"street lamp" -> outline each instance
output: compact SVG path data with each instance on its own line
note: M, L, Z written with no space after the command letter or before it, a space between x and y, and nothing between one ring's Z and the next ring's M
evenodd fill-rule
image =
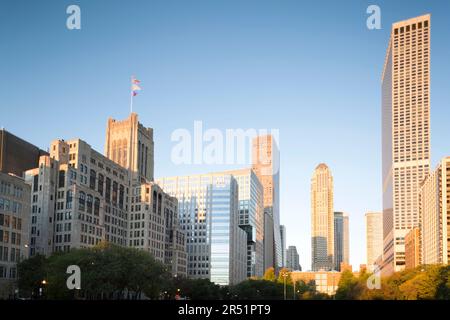
M284 279L284 300L286 300L286 279L288 275L286 271L284 271L282 275Z

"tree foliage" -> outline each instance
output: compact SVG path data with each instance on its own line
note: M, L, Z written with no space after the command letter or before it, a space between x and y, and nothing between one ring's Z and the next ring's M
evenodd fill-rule
M403 271L381 279L381 287L378 289L368 289L367 282L370 274L363 273L357 278L350 273L343 272L336 295L336 299L363 299L376 300L380 299L389 300L413 300L450 299L450 266L433 265L427 266L420 266L416 268Z
M164 266L153 258L149 253L136 249L102 244L93 248L87 249L74 249L68 252L54 254L48 258L41 256L36 256L19 263L19 288L21 293L26 296L35 296L41 287L44 297L52 299L71 299L75 298L92 299L117 298L134 298L144 296L151 298L158 298L162 287L170 276L165 270ZM81 270L81 290L68 290L66 283L68 276L66 268L71 265L78 265ZM45 279L45 284L41 283Z

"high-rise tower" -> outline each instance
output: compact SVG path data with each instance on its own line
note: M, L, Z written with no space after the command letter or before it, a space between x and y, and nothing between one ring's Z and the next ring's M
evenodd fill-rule
M383 260L382 273L386 275L402 270L405 264L405 249L404 238L408 231L419 225L419 185L428 174L430 163L430 14L399 22L393 23L382 76L382 170L383 202Z
M132 179L137 182L153 181L154 177L154 152L153 129L144 127L138 120L138 115L132 112L127 119L120 121L110 118L108 120L106 135L105 152L106 157L107 157L123 167L129 169L132 174Z
M316 167L311 180L311 211L312 261L312 270L317 271L321 269L328 270L333 270L334 254L334 222L333 199L333 179L329 168L326 164L322 163Z
M280 191L279 186L279 151L278 146L273 135L268 134L255 137L252 142L252 168L263 186L264 192L264 210L265 214L271 217L273 221L273 233L274 237L273 250L273 266L276 268L281 268L283 263L282 252L282 247L280 231L279 195ZM269 243L265 242L266 249L271 246Z

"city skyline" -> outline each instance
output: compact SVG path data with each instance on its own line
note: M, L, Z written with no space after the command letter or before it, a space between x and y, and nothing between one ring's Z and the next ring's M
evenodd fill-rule
M230 80L236 78L219 69L230 86L220 81L206 97L201 87L213 75L203 69L189 86L187 69L182 68L179 59L186 56L172 55L165 59L148 48L136 46L146 52L153 52L153 61L163 61L163 67L152 70L152 65L126 62L117 72L105 72L105 66L116 65L117 53L101 51L93 42L97 39L92 23L98 28L103 21L88 20L76 36L57 32L67 47L58 47L58 53L68 53L71 46L76 52L66 58L74 61L59 60L53 61L55 68L60 67L61 71L52 70L47 77L45 65L50 61L43 48L36 53L41 62L33 69L27 53L20 53L24 66L17 67L2 65L7 72L0 79L1 85L6 88L2 102L14 110L2 116L1 123L10 132L46 150L49 141L63 137L81 137L98 150L103 150L105 119L109 116L122 119L128 114L127 85L131 72L139 73L144 82L142 94L135 99L135 110L140 114L143 123L155 129L155 177L221 171L225 167L209 166L205 167L164 165L170 157L170 132L177 128L191 128L194 120L202 118L208 104L223 109L228 102L230 110L238 112L246 105L266 111L281 103L286 107L286 111L307 119L314 119L329 113L322 128L328 128L321 133L306 125L308 121L301 122L306 128L298 128L296 122L284 122L286 118L278 115L272 117L261 114L261 119L254 119L244 112L241 122L224 114L222 120L215 120L209 116L204 119L206 127L228 128L253 127L281 128L280 150L282 154L280 223L288 226L286 244L299 247L301 265L310 266L309 205L309 176L315 166L322 161L329 164L335 177L336 209L349 212L351 219L351 264L358 265L365 261L365 253L364 230L364 213L369 210L381 210L381 185L379 177L380 150L379 127L379 108L379 76L391 23L430 12L433 22L432 58L433 90L431 120L432 167L450 151L449 142L442 138L448 133L445 124L448 94L441 89L448 81L448 67L443 62L449 51L448 43L443 43L442 32L449 29L443 17L446 5L416 5L392 15L389 8L400 6L381 2L383 29L372 31L365 29L365 4L349 11L354 22L352 34L356 33L355 43L366 45L377 54L366 54L367 48L356 48L360 69L352 70L357 79L366 79L367 83L348 109L343 108L341 102L334 103L332 108L326 106L330 101L324 98L312 103L319 96L309 97L302 88L308 88L308 84L293 76L288 70L292 65L296 70L304 66L290 56L288 60L291 64L285 65L276 59L285 57L277 52L261 56L276 64L276 68L267 71L279 76L286 75L298 85L284 91L273 87L273 82L258 82L259 88L275 90L262 95L269 100L264 104L255 91L245 96ZM83 53L87 44L110 59L99 66L98 79L92 74L92 70L82 71L92 63ZM323 141L330 132L343 143L335 147L328 143L326 148L319 148L311 142L299 142L288 137L293 134L298 140L308 136L308 130L315 132L319 141ZM256 72L259 63L252 64L249 59L253 51L248 51L236 56L238 66L249 72ZM63 120L63 111L56 108L62 104L70 111L89 115L89 120L72 122ZM185 115L168 126L165 121L167 117L154 112L170 106ZM167 84L177 68L184 75L176 82L178 98L171 98L170 88ZM358 112L363 121L356 123L354 118L345 119L337 110ZM88 17L101 8L97 5L81 2L81 6ZM31 69L42 76L41 84L32 83L27 75ZM192 46L187 53L191 68L201 62L190 55L197 49ZM88 85L69 86L72 75ZM35 115L16 121L27 110L37 111ZM39 121L49 124L48 129L40 130L34 124ZM333 90L329 93L339 100L347 96ZM221 91L233 97L218 103ZM31 36L20 25L19 30L24 40ZM64 63L79 65L81 70L62 67ZM289 20L284 28L297 27L297 21ZM235 26L247 31L246 36L254 35L256 31L246 30L243 24ZM8 38L13 48L19 48L22 43ZM182 34L201 40L189 32L198 31L195 27ZM368 100L371 107L353 110ZM356 151L345 140L355 139ZM99 93L87 91L95 85L99 85ZM207 65L215 65L213 56L208 56ZM165 30L174 37L180 30ZM229 30L219 28L219 34L229 34ZM323 107L320 113L310 110L318 106ZM347 150L343 156L337 152L342 147ZM48 22L42 22L46 28L55 27ZM352 156L358 157L358 162L349 162ZM164 39L157 38L155 43L164 44ZM20 88L12 88L12 83L20 83ZM212 21L198 22L197 27L201 26ZM111 77L105 84L101 83L104 77ZM292 95L295 90L302 91L299 96ZM370 181L373 186L367 186L362 180ZM269 19L269 23L275 24L281 21ZM253 17L252 23L264 22ZM285 48L297 49L284 42ZM328 61L323 55L325 66L330 66ZM284 8L276 14L287 14ZM361 138L354 137L355 132L361 133ZM352 171L361 177L350 177ZM279 99L285 94L292 99ZM228 17L234 19L230 12L224 12ZM336 65L329 70L340 71ZM81 39L84 31L89 38ZM186 17L181 12L177 12L178 17ZM74 71L66 76L62 71ZM109 33L100 28L103 36ZM104 44L106 39L100 37L99 41ZM290 2L288 6L300 9ZM292 101L301 101L310 107ZM228 61L224 55L219 60ZM358 202L352 202L357 198L363 198ZM262 42L255 40L260 48ZM214 47L203 48L216 51ZM325 81L325 85L330 86L331 82ZM253 78L244 77L245 82ZM246 13L247 6L241 5ZM274 37L277 31L268 35ZM190 111L182 113L185 107ZM340 123L328 127L333 122ZM208 34L200 33L209 39ZM326 38L332 43L336 40ZM337 51L341 58L343 52Z

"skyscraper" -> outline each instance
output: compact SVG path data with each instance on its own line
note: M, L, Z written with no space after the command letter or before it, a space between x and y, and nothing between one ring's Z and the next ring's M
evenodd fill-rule
M422 261L423 264L448 264L450 257L450 157L443 158L437 167L426 179L421 187L420 194L421 232L420 230Z
M157 179L158 184L162 187L164 191L177 198L180 222L182 229L186 232L188 263L188 278L205 278L219 285L232 285L245 280L247 273L247 233L239 225L239 212L238 185L236 180L232 175L223 173L169 177Z
M392 24L390 41L388 45L382 78L382 175L383 197L383 235L384 241L382 274L387 275L403 269L405 264L405 246L404 239L409 230L419 225L419 185L429 172L430 160L430 14Z
M286 265L286 228L284 225L280 225L280 233L282 248L282 267L285 267Z
M265 213L271 216L273 221L274 237L273 252L273 262L272 266L279 269L282 265L282 248L280 230L279 195L279 152L277 143L273 135L262 135L254 138L252 142L252 168L263 186L264 192L264 207ZM269 247L272 246L266 242ZM268 248L265 249L267 252Z
M341 271L341 263L349 264L349 219L347 214L343 212L334 212L334 267L336 271Z
M133 181L138 182L153 181L154 177L154 152L153 129L144 127L138 120L138 115L132 112L129 117L122 121L118 121L111 118L108 119L106 134L105 155L107 157L121 166L131 171L131 176Z
M296 246L289 246L285 253L286 257L286 268L287 268L293 271L301 271L301 267L299 261L299 254L298 254Z
M326 164L322 163L316 167L311 180L311 219L312 253L312 271L319 271L320 269L329 270L333 270L334 254L334 223L333 200L333 180L331 172Z
M383 216L381 212L367 212L365 215L366 237L366 264L369 271L372 272L375 270L375 263L380 256L381 258L383 251Z
M274 224L272 215L270 215L266 210L264 213L264 241L263 239L264 247L264 270L267 270L269 268L274 267Z
M239 202L239 225L247 234L247 277L261 277L264 272L264 216L263 193L263 188L258 178L252 169L242 169L223 172L226 174L230 174L235 178L238 183L239 190L238 194Z

